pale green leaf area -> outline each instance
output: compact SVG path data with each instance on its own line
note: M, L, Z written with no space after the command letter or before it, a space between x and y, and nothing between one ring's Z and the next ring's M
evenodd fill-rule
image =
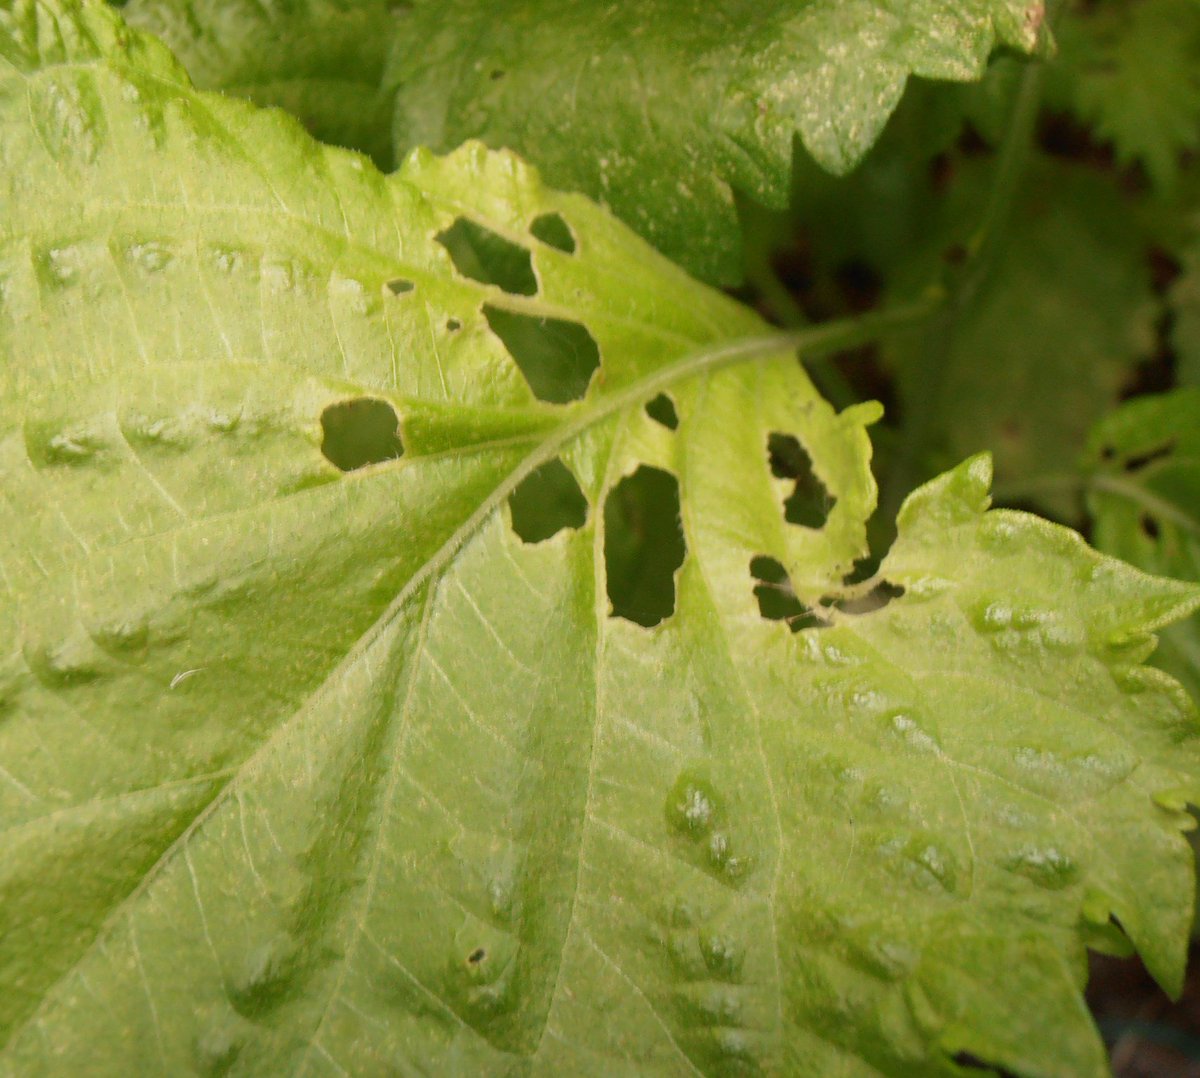
M938 428L926 467L936 471L967 454L987 448L994 453L998 483L1017 481L1080 458L1093 425L1114 405L1136 361L1153 354L1158 307L1144 253L1146 240L1128 199L1113 181L1080 167L1045 157L1035 160L992 266L977 295L957 316L935 387L925 382L914 354L930 342L916 333L895 341L890 349L905 406L935 391ZM972 242L973 221L987 184L987 171L968 161L959 161L951 190L927 217L922 246L911 246L894 266L890 287L898 295L918 289ZM1069 515L1070 504L1043 492L1039 501Z
M285 115L193 89L167 52L97 3L23 0L0 13L0 183L9 213L0 225L0 627L0 1074L957 1074L957 1052L1027 1075L1104 1074L1106 1055L1081 998L1086 948L1135 946L1168 991L1181 986L1193 887L1185 805L1200 795L1197 713L1175 681L1146 666L1155 630L1197 607L1196 588L1152 577L1089 549L1075 533L1021 513L988 511L989 462L977 456L912 495L880 574L891 589L845 586L875 500L866 430L876 406L834 412L753 314L689 279L593 203L547 190L520 160L470 144L444 159L416 152L389 178L359 155L319 146ZM608 496L647 467L675 477L685 549L666 616L652 629L609 614ZM507 498L559 458L587 497L586 519L533 543L518 537ZM786 523L796 481L776 476L771 435L791 435L824 492L824 523ZM799 631L760 615L749 565L773 557L818 624ZM526 251L535 290L481 247L442 241L463 220ZM536 356L503 338L520 315L545 328ZM574 391L586 360L599 358L578 399L549 403ZM831 329L801 339L832 346L855 338Z
M1097 547L1149 571L1200 582L1200 388L1188 388L1128 403L1097 426L1090 447L1094 472L1089 481L1089 508L1093 516L1093 538ZM1164 632L1153 661L1188 687L1195 699L1200 699L1200 619L1195 617Z
M850 170L874 142L901 97L908 75L958 80L978 79L994 46L1005 44L1027 51L1036 46L1043 16L1041 0L971 0L965 3L913 0L903 3L780 0L715 4L661 0L633 5L547 3L543 0L512 0L484 5L459 0L415 3L389 62L388 86L396 91L394 145L450 149L467 137L514 149L536 161L549 183L591 194L663 251L703 278L728 283L742 277L734 189L776 209L786 205L795 136L822 167L839 174Z
M392 105L382 92L383 69L404 5L390 0L217 0L130 0L121 12L128 23L159 36L184 63L195 86L245 97L262 106L280 106L298 117L318 139L367 151L384 168L393 161L390 132Z
M1103 3L1076 5L1080 10L1063 22L1057 36L1061 52L1060 62L1049 68L1047 104L1068 111L1093 128L1099 139L1111 143L1121 164L1139 163L1157 187L1171 190L1179 179L1181 154L1200 148L1200 5L1193 0L1109 0Z

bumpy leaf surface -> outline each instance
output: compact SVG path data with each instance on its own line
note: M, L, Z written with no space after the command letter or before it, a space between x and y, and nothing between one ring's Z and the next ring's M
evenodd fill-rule
M1095 472L1089 488L1089 506L1094 518L1094 540L1097 546L1148 571L1200 582L1200 389L1188 389L1130 402L1096 427L1091 447ZM1196 699L1200 699L1200 618L1194 618L1165 632L1154 661L1185 684Z
M1116 946L1113 914L1165 986L1180 985L1192 886L1183 804L1200 793L1196 714L1175 683L1143 665L1156 627L1196 606L1196 592L1091 552L1076 534L1022 514L987 511L988 462L974 459L913 495L882 571L901 596L835 605L873 503L864 406L835 415L788 354L732 365L720 342L761 331L755 317L685 277L587 200L551 193L516 159L472 145L443 160L421 152L386 179L359 156L318 146L285 116L193 90L170 56L98 5L24 0L0 16L0 182L8 214L0 236L0 480L8 524L0 541L0 1074L449 1074L956 1074L959 1051L1028 1074L1103 1073L1104 1053L1079 996L1085 945ZM653 629L611 616L606 592L606 502L622 478L649 466L678 480L686 556L671 585L674 611ZM533 468L561 456L589 501L586 522L528 544L513 532L505 498ZM748 565L759 554L775 558L823 624L797 632L760 616ZM825 493L823 525L784 523L792 486L768 462L771 435L791 435ZM662 391L672 396L674 429L641 408ZM579 358L600 364L579 390Z
M122 9L125 20L162 38L183 61L195 85L249 98L260 105L283 107L301 119L309 130L322 140L367 151L383 166L391 165L390 102L382 92L383 69L403 5L387 0L276 0L266 4L253 0L132 0Z
M628 5L547 3L543 0L511 0L488 4L418 2L391 61L389 85L397 87L395 145L449 149L468 136L517 150L536 162L549 182L596 196L662 250L705 278L731 282L741 277L733 188L773 207L785 205L795 135L822 166L839 174L849 170L874 142L900 98L908 75L960 80L979 78L992 48L1002 42L1028 51L1036 45L1043 17L1042 0L913 0L900 4L866 0L776 0L717 4L674 0Z

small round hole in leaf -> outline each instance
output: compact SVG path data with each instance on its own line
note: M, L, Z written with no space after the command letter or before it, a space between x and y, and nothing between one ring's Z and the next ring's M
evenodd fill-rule
M779 478L795 480L793 492L784 501L784 514L786 522L816 529L823 527L836 501L816 475L808 452L794 435L775 432L768 436L768 456L772 474Z
M464 218L458 218L451 227L435 236L448 252L458 272L464 276L482 283L495 285L508 293L531 296L538 292L538 283L533 271L530 251L516 244L475 222Z
M565 528L577 529L586 522L588 506L587 500L574 476L560 458L554 458L527 476L510 496L509 503L513 530L526 543L537 543L547 540Z
M648 416L669 430L677 430L679 423L678 416L674 403L667 394L659 394L645 405L645 410Z
M753 591L759 605L760 613L767 620L786 621L793 632L806 628L823 626L827 624L796 597L787 573L782 564L774 558L761 555L751 559L750 572L755 581Z
M655 626L675 611L675 574L684 561L686 546L680 522L680 497L678 480L670 472L644 464L633 474L622 479L608 494L604 508L604 549L607 590L614 617L622 617L646 627Z
M396 459L402 456L404 450L400 436L398 418L392 406L385 401L373 398L359 398L330 405L322 412L321 421L324 436L321 448L327 459L342 471L352 471L370 465Z
M570 228L562 217L556 213L548 213L537 217L530 226L530 233L540 241L567 254L573 254L576 249L576 241Z
M492 331L497 335L516 362L534 394L541 400L553 403L565 403L583 397L594 373L600 364L599 349L593 337L582 324L566 320L536 317L485 305L483 312Z

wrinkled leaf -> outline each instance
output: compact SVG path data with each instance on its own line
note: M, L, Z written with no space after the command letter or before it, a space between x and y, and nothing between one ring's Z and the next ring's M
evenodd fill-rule
M1200 582L1200 389L1186 389L1130 402L1097 425L1090 445L1094 474L1090 482L1088 500L1093 519L1093 535L1096 546L1149 572ZM1164 632L1154 662L1177 678L1200 700L1200 618L1195 617Z
M957 1073L956 1052L1027 1074L1104 1073L1104 1052L1081 999L1085 945L1121 947L1112 915L1168 989L1181 984L1192 883L1183 805L1200 794L1196 713L1175 683L1144 665L1155 629L1198 605L1196 589L1151 577L1090 551L1076 534L1023 514L987 511L988 461L978 457L917 492L904 507L880 591L845 587L874 500L865 430L874 406L834 414L790 355L722 343L762 332L756 317L685 277L586 199L549 192L519 160L471 144L446 159L419 152L386 179L353 154L318 146L285 116L193 90L168 54L97 4L27 0L0 16L0 184L22 213L0 232L0 484L10 525L0 538L0 707L0 1071L7 1074L278 1073ZM673 610L652 630L610 614L605 557L608 500L624 478L649 467L678 481L685 559L672 581ZM560 456L589 502L586 521L529 543L512 531L507 496ZM463 218L528 252L536 292L507 292L458 270L442 238ZM542 382L560 396L592 354L600 360L578 401L547 403L488 317L519 317L571 377ZM821 624L801 631L760 616L749 565L773 557ZM820 527L785 523L784 508L812 483L824 489ZM546 215L559 215L574 252L533 237ZM644 410L669 393L675 429ZM513 278L485 256L479 274Z

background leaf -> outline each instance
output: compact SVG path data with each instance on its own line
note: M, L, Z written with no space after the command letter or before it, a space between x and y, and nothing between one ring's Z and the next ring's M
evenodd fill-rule
M1097 547L1149 571L1187 580L1200 581L1200 389L1181 389L1169 394L1147 397L1128 403L1097 426L1090 445L1094 475L1089 484L1088 505L1094 521L1093 534ZM1188 687L1194 698L1200 699L1200 619L1193 618L1164 632L1155 662Z
M1140 163L1157 186L1170 189L1178 182L1180 153L1200 149L1200 5L1193 0L1146 0L1078 5L1071 18L1064 19L1058 41L1062 58L1052 67L1047 90L1048 105L1067 110L1094 130L1099 139L1112 144L1119 164Z
M367 152L384 168L393 165L390 133L391 104L380 87L386 58L407 6L394 0L285 0L266 4L251 0L130 0L121 11L130 24L159 36L181 58L196 86L246 97L260 105L281 107L297 116L317 139Z

